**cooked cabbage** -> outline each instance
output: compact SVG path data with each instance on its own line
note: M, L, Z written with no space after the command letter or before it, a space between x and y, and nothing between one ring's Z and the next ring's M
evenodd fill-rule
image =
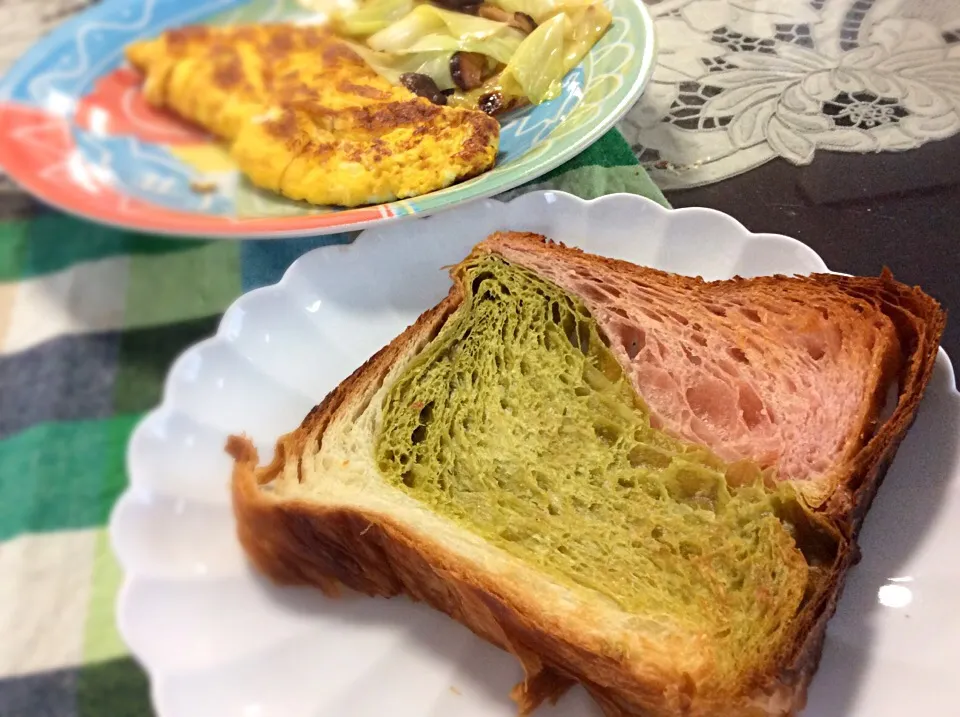
M595 3L571 10L567 14L569 21L565 35L564 52L564 75L578 65L589 51L603 35L609 27L612 21L612 15L609 9L600 3Z
M558 14L537 27L521 44L501 74L500 83L506 95L525 95L532 103L537 104L557 96L560 92L562 79L564 75L564 34L568 20L564 14Z
M568 72L576 66L607 29L612 21L612 15L606 7L597 3L571 10L572 15L565 12L556 14L542 24L523 41L500 76L500 87L506 99L512 96L525 97L535 105L560 95L562 81Z
M496 36L506 34L519 34L522 40L522 34L504 23L462 13L445 10L429 5L417 5L413 10L397 21L367 39L368 46L375 50L390 52L406 52L418 41L428 36L445 36L454 40L467 41L488 40Z
M408 14L414 9L414 0L367 0L347 9L339 11L333 14L331 20L333 26L336 31L349 37L365 37L375 33L387 27Z
M489 79L482 87L465 94L458 92L451 100L456 104L476 104L477 98L489 92L500 92L506 105L515 105L517 99L537 104L560 95L563 77L579 63L610 25L613 16L603 4L586 0L487 0L505 11L526 13L540 23L529 36L506 23L439 8L428 4L413 4L417 0L368 0L357 9L341 14L337 21L344 33L356 37L368 35L364 45L350 43L354 50L380 75L398 85L401 74L413 72L430 76L441 90L455 89L450 70L450 59L455 52L480 53L488 58L489 68L503 67L499 75ZM389 17L389 22L381 23L382 17Z
M449 55L459 51L480 53L505 64L509 62L525 38L521 31L505 26L503 30L487 37L479 38L468 36L458 38L438 33L433 33L422 37L405 50L394 51L402 54L445 51Z
M450 71L450 52L427 52L412 54L394 54L375 51L364 45L347 41L347 43L373 70L393 84L400 85L400 75L407 73L418 73L430 76L441 90L455 88Z

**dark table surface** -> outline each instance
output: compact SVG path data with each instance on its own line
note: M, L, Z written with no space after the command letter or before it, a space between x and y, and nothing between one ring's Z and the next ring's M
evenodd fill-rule
M906 152L862 155L822 152L811 166L798 167L777 159L746 173L715 184L666 193L674 207L706 206L731 214L752 231L778 233L798 238L816 251L833 271L875 276L887 265L902 282L920 285L944 305L949 315L943 346L955 362L960 355L960 155L960 135Z

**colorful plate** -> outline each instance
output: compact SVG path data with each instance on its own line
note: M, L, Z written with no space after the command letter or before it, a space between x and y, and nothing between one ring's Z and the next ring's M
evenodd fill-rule
M598 254L708 279L827 271L824 262L808 247L787 237L751 233L726 214L703 208L669 210L637 196L619 194L587 202L559 192L530 192L507 204L485 199L430 218L364 231L354 243L313 250L295 261L279 283L245 294L227 310L215 336L188 349L170 368L161 403L136 427L127 452L129 487L117 503L109 523L110 538L126 576L116 609L121 635L149 674L157 717L515 717L516 709L506 695L523 674L515 658L486 644L449 618L408 600L328 599L316 590L272 586L249 568L236 538L229 493L230 461L224 450L227 434L245 431L268 461L278 436L295 428L315 403L449 291L448 268L468 254L472 245L499 228L536 232ZM862 562L852 571L827 637L804 717L947 717L960 700L960 611L956 610L960 588L960 399L949 360L942 350L914 425L899 450L861 532ZM603 717L580 688L534 717Z
M490 172L459 185L408 200L354 209L313 207L257 190L238 174L222 149L206 135L145 104L138 90L140 78L123 63L123 46L137 38L154 36L168 28L200 22L217 24L309 19L311 14L294 0L108 0L69 20L27 52L0 83L0 164L15 181L41 200L60 209L98 222L152 233L230 238L303 236L350 230L414 215L425 215L474 199L491 196L536 178L585 149L611 127L637 100L652 72L655 52L652 19L640 0L606 0L614 15L612 28L565 80L560 98L510 115L504 123L497 166ZM190 187L199 183L216 185L214 192L200 193Z

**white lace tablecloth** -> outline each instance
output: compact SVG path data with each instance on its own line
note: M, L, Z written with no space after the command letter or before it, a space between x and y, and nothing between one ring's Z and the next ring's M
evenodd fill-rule
M779 156L796 165L810 164L818 150L862 153L911 149L930 141L946 138L960 130L960 0L666 0L651 5L658 28L659 57L654 79L642 99L619 126L656 183L663 189L685 188L714 182L747 171Z

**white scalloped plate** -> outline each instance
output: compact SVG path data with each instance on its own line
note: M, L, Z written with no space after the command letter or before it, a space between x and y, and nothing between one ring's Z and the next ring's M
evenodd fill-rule
M228 432L247 431L268 458L276 436L295 427L308 410L351 371L448 292L449 279L442 267L459 262L474 244L496 229L531 230L600 254L707 278L826 270L816 253L791 238L752 234L726 215L707 209L667 210L635 196L616 195L588 202L557 192L528 193L508 204L484 200L435 217L364 232L353 245L324 247L297 260L279 284L244 295L228 310L215 337L188 350L171 368L162 404L138 426L128 450L129 486L109 522L112 541L127 576L118 607L121 634L151 676L153 698L160 717L508 717L515 714L506 694L521 675L513 658L489 646L444 616L404 600L326 599L310 589L282 589L270 585L249 570L235 538L227 486L230 464L222 449ZM957 610L960 576L956 553L960 538L960 402L949 361L942 351L926 398L869 517L862 538L864 560L854 571L829 632L822 665L811 692L806 717L893 717L948 714L960 701L960 618ZM539 714L569 717L601 714L579 688Z

